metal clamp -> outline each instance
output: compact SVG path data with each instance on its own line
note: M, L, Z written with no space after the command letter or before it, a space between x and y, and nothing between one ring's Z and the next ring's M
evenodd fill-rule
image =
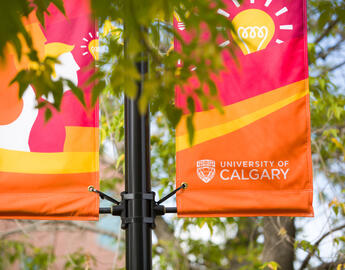
M177 211L176 207L166 207L160 204L167 200L174 195L179 191L188 187L187 183L182 183L182 185L158 201L155 201L155 192L147 193L132 193L122 192L121 195L122 200L120 202L114 199L107 195L102 192L95 189L91 186L89 187L89 191L98 193L102 199L105 199L116 204L109 208L100 208L100 214L106 214L110 213L115 216L120 216L122 221L121 228L126 229L128 228L128 224L139 223L146 223L151 224L152 229L156 228L155 220L156 216L160 216L169 213L176 213ZM129 201L133 200L141 200L145 203L149 204L149 212L147 216L135 216L129 217L128 209L129 205Z
M153 229L155 226L154 220L155 220L154 206L155 202L154 197L155 199L155 194L154 192L148 193L130 193L122 192L121 195L122 200L119 205L115 205L113 206L111 211L112 215L119 216L120 216L122 221L121 228L123 229L127 229L128 225L128 224L137 223L150 223ZM129 217L128 209L129 201L131 201L132 200L139 200L146 201L150 206L150 212L149 216L137 216Z

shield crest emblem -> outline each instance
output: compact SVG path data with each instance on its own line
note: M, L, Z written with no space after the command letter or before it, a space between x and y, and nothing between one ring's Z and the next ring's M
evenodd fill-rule
M211 181L214 178L215 174L215 161L211 160L199 160L201 161L197 161L197 174L200 179L204 182L207 183Z

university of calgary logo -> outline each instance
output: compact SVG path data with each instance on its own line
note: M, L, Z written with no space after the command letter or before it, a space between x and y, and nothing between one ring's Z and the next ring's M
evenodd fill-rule
M215 161L211 160L199 160L201 161L197 161L197 174L200 179L204 182L207 183L211 181L214 178L215 174Z

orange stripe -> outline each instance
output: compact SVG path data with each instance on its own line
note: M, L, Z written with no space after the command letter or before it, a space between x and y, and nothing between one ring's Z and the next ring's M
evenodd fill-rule
M312 197L312 190L289 191L281 190L276 191L270 190L247 190L243 191L235 190L227 190L225 188L217 190L198 190L191 192L183 192L177 196L178 217L222 217L275 216L287 216L310 217L314 217L311 199ZM220 198L226 198L226 202L218 199ZM185 203L191 201L192 206ZM209 202L212 202L211 206Z
M64 152L98 152L98 148L99 142L98 143L99 135L99 128L89 127L88 127L66 126L66 138L64 146Z
M195 113L194 118L195 131L223 124L259 110L296 94L308 88L308 79L306 79L277 89L255 97L247 99L243 101L227 106L223 108L224 114L219 113L217 109ZM186 126L186 120L188 115L184 115L181 120L176 130L176 136L184 135L188 133Z
M0 172L0 184L1 186L0 193L47 193L70 192L72 193L77 192L88 193L88 186L91 185L97 186L99 172L84 173L68 174L28 174L22 173ZM0 196L0 203L1 201L1 194Z
M94 193L87 193L82 193L73 194L69 193L63 193L35 194L33 197L33 194L1 194L0 217L2 219L31 219L54 220L98 220L99 216L99 197Z
M41 219L48 220L52 219L61 220L97 220L99 209L99 199L98 195L88 191L88 186L91 185L98 187L98 173L69 174L61 175L51 175L11 173L0 172L0 181L1 185L0 194L0 218L11 219Z

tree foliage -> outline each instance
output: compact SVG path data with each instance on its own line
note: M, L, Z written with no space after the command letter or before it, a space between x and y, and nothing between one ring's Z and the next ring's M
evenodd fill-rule
M344 189L345 149L345 83L343 79L345 60L344 50L345 44L345 3L338 0L308 0L309 52L313 160L315 176L320 182L315 184L319 205L333 211L327 213L328 217L323 229L313 241L304 238L303 225L308 224L304 219L280 218L254 218L158 219L155 233L158 239L154 246L155 264L156 269L296 269L336 269L345 265L344 225L345 207ZM211 1L205 0L121 0L117 1L101 0L91 0L93 12L103 30L101 45L102 56L98 63L99 69L93 79L97 82L93 94L95 102L100 95L101 119L101 149L103 156L109 155L109 149L114 160L108 166L117 173L115 177L103 180L102 189L116 191L119 183L123 181L124 152L123 93L131 97L137 96L135 83L139 76L135 63L142 58L148 59L150 67L143 93L140 100L140 111L145 112L147 104L151 105L153 128L151 141L152 145L152 167L153 183L160 197L174 188L175 166L175 152L174 129L182 114L174 106L174 86L179 85L181 89L192 73L190 67L197 65L196 74L202 85L196 92L204 107L212 106L219 107L216 88L207 76L209 70L216 72L222 69L220 49L215 41L221 28L231 31L231 24L225 18L216 15L216 10L225 4L219 0ZM33 8L42 20L49 4L54 4L63 12L62 0L51 0L39 1L19 0L6 3L0 17L0 56L8 42L16 48L20 58L21 42L25 42L30 48L30 39L21 22L21 16L27 16ZM187 27L196 30L195 38L190 43L185 43L181 51L171 51L174 36L182 42L172 25L174 11L178 14ZM22 261L27 246L6 240L0 243L8 252L0 257L0 269L16 261ZM34 269L48 269L48 264L55 257L31 251L30 262L39 265ZM66 269L84 269L87 256L81 252L71 255L72 261L66 263ZM197 29L201 22L207 24L211 34L211 42L199 44L200 33ZM44 63L55 59L36 59L45 69L47 80L43 82L50 84L49 63ZM319 251L326 240L336 250L326 256ZM188 127L192 135L193 99L189 99L189 110L191 114ZM208 233L208 239L196 237L194 231ZM204 84L211 90L207 93L202 91ZM179 59L185 64L181 67L175 65ZM24 76L17 78L19 83L25 83ZM58 93L54 86L50 85L50 91ZM30 73L30 78L37 78L37 73ZM0 234L0 239L5 239L9 236ZM227 35L225 30L221 35Z

